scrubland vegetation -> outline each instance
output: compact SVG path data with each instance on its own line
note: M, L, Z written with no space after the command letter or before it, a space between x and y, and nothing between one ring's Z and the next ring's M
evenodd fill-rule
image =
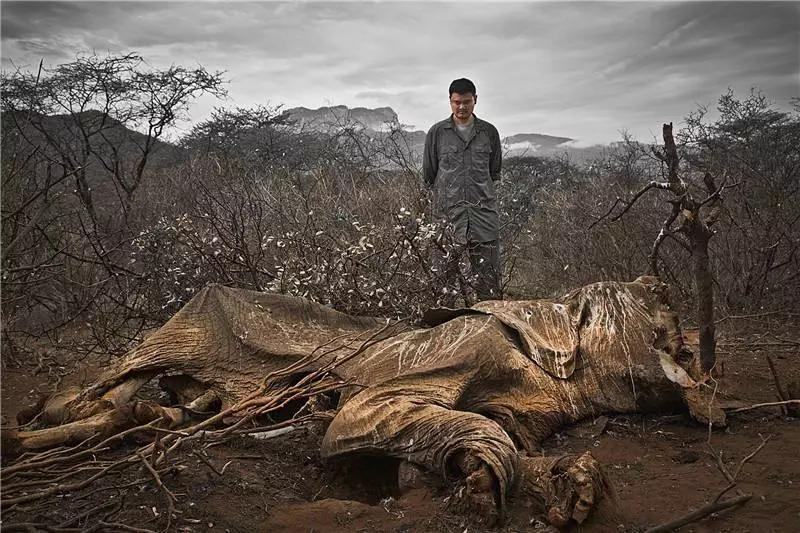
M453 249L447 229L432 216L430 198L419 177L418 161L399 124L376 136L347 120L324 132L296 126L279 107L223 108L180 138L166 138L198 95L225 95L223 74L180 68L153 71L138 56L88 57L48 70L2 74L2 313L4 358L11 361L28 336L60 339L64 331L86 327L81 350L121 354L139 339L145 330L163 323L208 282L306 297L349 313L412 318L431 305L472 303L469 275L446 280L438 267ZM695 288L685 230L667 225L677 198L657 188L631 200L651 182L666 182L670 168L662 150L626 136L589 164L575 164L564 158L507 158L499 190L506 292L509 298L545 297L597 280L629 280L656 269L674 288L677 303L692 308ZM713 110L687 108L687 117L663 117L674 124L679 174L690 192L714 197L713 237L708 245L717 314L797 313L800 277L800 106L784 112L756 90L746 96L726 92ZM708 190L703 177L711 174L718 189ZM660 231L664 232L654 258L652 248Z

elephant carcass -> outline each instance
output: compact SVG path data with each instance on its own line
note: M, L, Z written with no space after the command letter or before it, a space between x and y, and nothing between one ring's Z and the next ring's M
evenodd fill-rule
M323 439L321 454L328 458L374 455L390 456L427 471L462 476L472 494L489 494L501 509L508 494L523 494L538 500L555 524L583 520L607 490L604 476L590 454L564 461L531 458L541 440L562 426L595 415L658 409L682 403L681 389L697 384L678 362L683 343L677 315L669 309L665 285L654 278L641 278L631 283L601 282L578 289L557 300L483 302L467 310L437 310L427 316L434 326L379 338L354 358L346 359L333 370L339 379L352 384L342 392L339 407ZM137 423L158 409L137 404L133 394L146 382L156 377L184 403L214 398L224 410L263 385L264 377L304 359L319 367L342 355L337 348L320 351L320 346L353 346L379 329L385 322L374 318L351 317L305 300L211 285L205 288L165 325L98 379L94 385L56 403L60 407L48 410L49 422L59 426L18 434L23 446L32 449L80 439L95 431L118 431L127 411ZM182 411L161 410L179 423ZM281 374L278 380L298 380L300 376Z

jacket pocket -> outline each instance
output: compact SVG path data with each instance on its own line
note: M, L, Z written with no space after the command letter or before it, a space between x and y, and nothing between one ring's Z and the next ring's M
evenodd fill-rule
M489 166L491 155L491 148L487 145L480 144L473 147L472 152L473 166L478 173L488 175L489 171Z
M457 147L449 145L445 145L440 148L439 155L439 164L441 169L447 172L451 172L457 169L459 162L459 155Z

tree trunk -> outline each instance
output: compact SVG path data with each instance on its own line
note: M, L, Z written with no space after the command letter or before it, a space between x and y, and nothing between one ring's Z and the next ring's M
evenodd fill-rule
M699 327L700 359L703 369L708 372L715 365L715 332L713 308L713 280L709 264L708 247L710 232L704 227L694 227L690 237L692 251L693 271L696 294L697 318Z

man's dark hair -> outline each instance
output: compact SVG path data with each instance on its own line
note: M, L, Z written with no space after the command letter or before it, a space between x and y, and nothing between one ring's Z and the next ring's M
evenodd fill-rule
M466 78L455 79L450 85L449 90L449 97L454 93L462 94L471 93L475 96L477 95L476 90L474 83L470 80Z

